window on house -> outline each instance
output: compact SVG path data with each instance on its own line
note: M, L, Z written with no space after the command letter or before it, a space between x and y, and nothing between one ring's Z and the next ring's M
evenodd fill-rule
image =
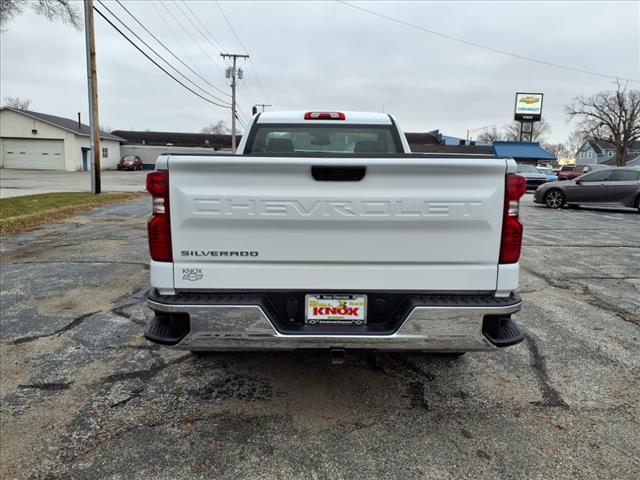
M102 148L102 158L108 158L108 148Z
M592 151L589 151L587 154L587 158L591 159L592 157Z
M609 151L608 153L608 157L613 157L614 152L613 151Z

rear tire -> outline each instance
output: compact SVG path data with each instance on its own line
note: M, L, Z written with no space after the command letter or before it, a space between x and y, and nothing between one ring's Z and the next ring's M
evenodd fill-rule
M563 192L557 189L552 189L546 193L544 199L545 203L549 208L553 208L557 209L561 208L565 205L566 201L566 197Z

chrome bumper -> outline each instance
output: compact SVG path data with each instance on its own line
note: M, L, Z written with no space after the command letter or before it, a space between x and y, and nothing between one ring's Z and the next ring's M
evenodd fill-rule
M284 350L326 348L439 351L489 351L498 349L482 333L484 315L509 315L521 310L521 301L505 306L461 306L457 307L421 306L414 308L395 333L386 335L317 335L283 334L276 329L259 305L170 305L147 299L147 305L156 312L177 313L188 313L190 317L190 332L172 348L201 351L262 350Z

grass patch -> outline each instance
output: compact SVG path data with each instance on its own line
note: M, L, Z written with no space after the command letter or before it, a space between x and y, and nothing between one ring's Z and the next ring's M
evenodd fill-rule
M61 193L50 193L0 199L0 236L27 230L41 224L59 220L80 212L86 211L98 206L114 202L137 198L146 194L138 193L104 193L97 195L85 192L65 192Z

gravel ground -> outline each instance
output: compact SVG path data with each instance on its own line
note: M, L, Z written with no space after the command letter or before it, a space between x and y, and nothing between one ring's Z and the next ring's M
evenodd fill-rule
M145 224L149 203L146 199L111 205L35 231L5 238L2 245L1 378L1 425L0 474L3 478L92 479L281 479L285 478L338 479L401 478L405 479L640 478L640 214L622 210L552 210L533 205L528 195L522 208L526 231L520 290L526 303L517 318L527 333L524 343L496 353L475 353L453 360L420 354L352 353L346 366L330 366L324 353L224 353L200 357L147 344L141 335L149 314L142 302L148 283Z

